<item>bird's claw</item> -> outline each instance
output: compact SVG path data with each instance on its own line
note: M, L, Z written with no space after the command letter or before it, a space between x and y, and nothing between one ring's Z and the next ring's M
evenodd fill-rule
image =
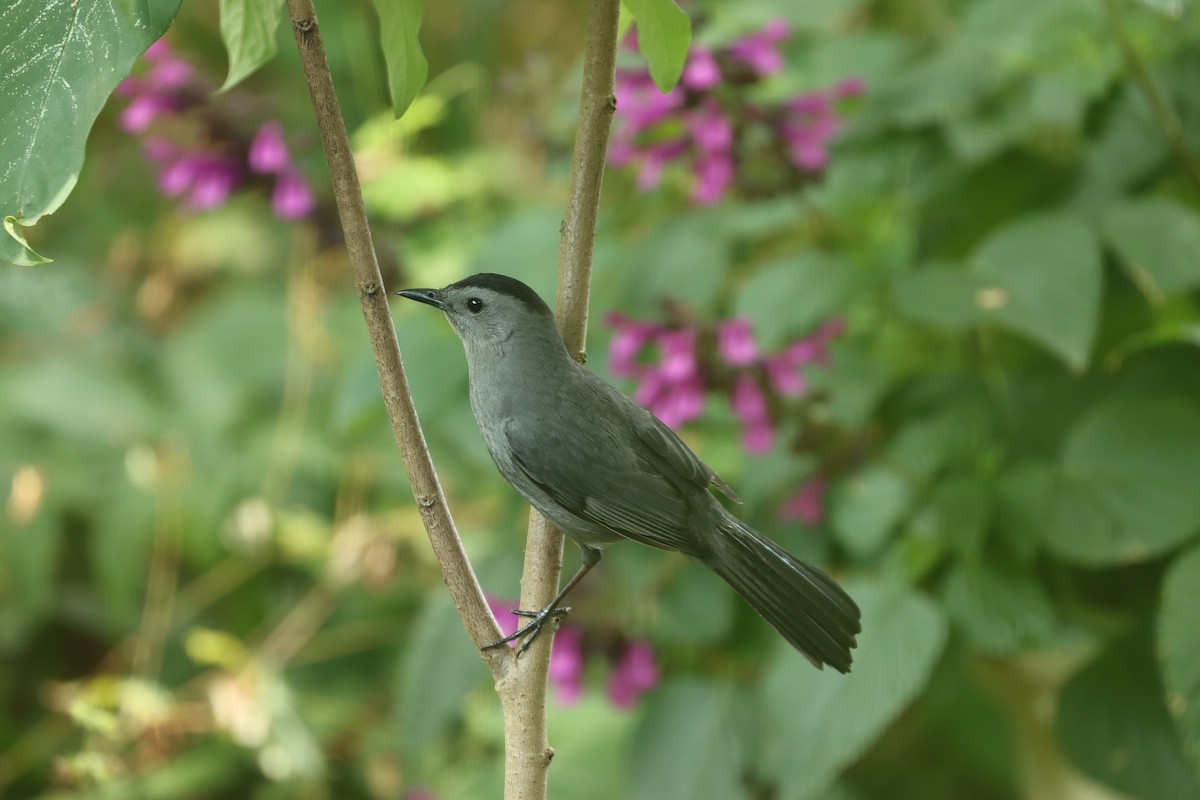
M529 623L521 627L513 633L497 641L485 646L483 650L490 650L520 639L525 639L517 649L517 656L520 657L530 646L541 632L547 622L552 619L557 621L572 611L569 607L549 607L538 611L531 611L519 609L509 610L513 615L530 619Z

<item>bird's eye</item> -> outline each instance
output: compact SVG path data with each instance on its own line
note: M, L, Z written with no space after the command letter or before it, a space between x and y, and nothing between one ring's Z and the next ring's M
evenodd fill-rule
M467 299L465 304L467 309L473 314L477 314L483 309L484 305L483 301L475 297Z

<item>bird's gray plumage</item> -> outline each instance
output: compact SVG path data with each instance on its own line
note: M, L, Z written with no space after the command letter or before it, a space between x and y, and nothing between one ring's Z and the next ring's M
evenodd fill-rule
M468 362L471 405L486 445L501 474L533 505L584 549L584 566L567 589L599 558L599 547L624 538L693 556L717 572L786 638L818 666L825 662L844 672L850 670L850 652L860 628L858 607L826 574L791 555L728 513L708 488L714 487L739 503L731 489L656 417L569 357L549 309L529 286L506 276L481 273L439 290L406 290L399 294L442 309L462 341Z

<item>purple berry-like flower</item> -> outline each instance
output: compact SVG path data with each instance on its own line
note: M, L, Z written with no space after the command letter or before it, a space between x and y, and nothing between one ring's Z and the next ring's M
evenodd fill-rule
M790 497L779 507L778 514L780 521L787 522L799 520L811 527L818 525L823 516L824 497L827 487L827 483L822 477L814 477L806 481L797 492Z
M284 220L294 220L303 218L312 213L315 207L315 199L309 186L299 174L293 169L289 169L278 176L272 195L272 207L277 217Z
M263 124L250 143L247 159L248 165L251 171L262 174L273 174L280 173L290 167L290 155L283 135L281 123L274 121L270 121Z

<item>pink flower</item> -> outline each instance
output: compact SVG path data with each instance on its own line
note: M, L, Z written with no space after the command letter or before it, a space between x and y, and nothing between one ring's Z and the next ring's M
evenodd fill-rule
M733 130L732 125L715 102L705 103L697 112L692 114L689 120L693 143L702 153L727 153L733 144Z
M804 483L799 490L785 501L778 510L778 516L781 522L788 522L799 520L811 527L819 524L823 515L823 502L828 483L822 477L813 477Z
M657 342L663 354L663 358L659 370L665 379L674 382L682 381L697 373L697 361L695 348L696 340L696 331L690 328L680 328L673 330L667 330L660 333L657 338Z
M163 114L174 110L174 103L168 98L152 94L140 94L133 97L128 105L122 111L119 116L120 126L128 133L139 133L146 130L155 119Z
M840 81L833 89L833 94L839 99L846 99L860 96L865 93L866 89L865 80L859 76L851 76Z
M662 423L674 429L678 429L684 424L703 415L706 398L702 381L697 373L689 376L680 382L660 387L653 402L647 406Z
M315 207L315 200L311 190L306 182L293 170L289 169L282 173L277 179L272 195L272 206L277 217L286 220L294 220L303 218L311 214Z
M761 455L770 451L774 447L776 432L774 426L768 418L751 421L744 426L742 432L742 439L743 445L747 452L756 455Z
M775 74L781 71L785 64L776 46L790 35L790 28L784 20L774 20L766 25L761 31L738 40L730 45L729 51L732 56L742 62L758 75L763 76Z
M661 327L651 323L637 322L615 312L610 312L605 319L606 324L616 329L616 333L610 343L609 350L609 367L611 372L618 377L635 377L641 370L636 360L644 348L660 331Z
M582 696L585 661L583 646L583 634L579 629L572 627L562 627L555 635L548 670L548 679L554 687L557 700L564 705L574 704Z
M701 91L711 89L720 83L721 75L718 65L710 50L700 45L692 48L680 79L681 84L690 89Z
M195 210L208 210L223 204L233 192L238 176L238 167L228 160L218 158L200 159L194 174L187 204Z
M734 164L732 158L727 154L713 155L697 158L694 167L694 180L691 192L691 199L697 205L711 205L720 200L725 194L732 182L734 174Z
M778 393L786 397L795 397L801 395L807 390L808 384L807 379L795 363L784 354L767 359L764 363L764 368L773 387Z
M613 705L619 708L631 708L640 696L658 684L660 675L653 651L649 644L643 641L634 641L627 646L609 677L607 688L607 694Z
M202 165L205 160L203 156L186 154L165 164L159 173L158 178L159 189L165 196L174 197L181 195L191 188Z
M250 143L248 154L248 165L253 172L264 174L272 174L281 172L289 166L290 160L288 149L283 137L282 127L278 121L271 121L263 124Z
M733 366L742 366L754 363L759 357L758 347L753 337L751 323L744 318L736 318L719 324L716 328L716 334L719 353L726 363Z
M751 423L765 419L768 414L766 397L758 383L751 374L744 372L736 377L730 397L730 405L735 414L745 423Z

